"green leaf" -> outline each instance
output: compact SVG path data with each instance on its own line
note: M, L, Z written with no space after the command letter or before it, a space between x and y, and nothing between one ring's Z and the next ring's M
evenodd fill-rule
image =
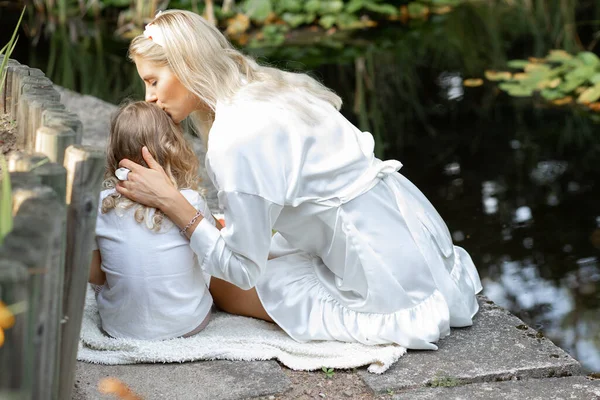
M563 50L551 50L546 58L548 61L553 62L560 62L560 63L573 59L572 55Z
M287 12L280 16L290 27L295 28L305 23L306 23L306 15L304 14L299 14Z
M565 80L581 80L579 79L587 80L592 77L596 73L596 69L592 66L588 65L584 65L574 69L566 74L565 75Z
M363 8L368 1L369 0L351 0L347 3L346 8L346 12L352 14L356 13L358 11Z
M600 58L595 54L591 52L581 52L577 54L577 58L583 61L584 64L590 66L596 66L600 64Z
M524 86L517 83L511 82L504 82L497 85L500 89L506 92L511 96L516 97L529 97L533 95L534 89L533 88Z
M304 9L306 12L313 13L317 13L320 9L321 5L319 0L308 0L304 5Z
M271 0L247 0L244 4L244 8L245 14L253 20L260 22L263 22L269 15L272 11L272 7Z
M412 18L416 18L424 16L428 8L424 5L420 3L416 2L412 2L407 5L409 16Z
M335 25L337 18L337 16L333 15L324 15L326 16L322 16L319 20L319 25L320 25L325 29L329 29L334 25Z
M372 2L369 2L365 4L364 8L365 8L370 11L381 14L388 15L397 15L398 11L395 7L389 4L380 4Z
M343 1L339 0L323 0L325 1L321 1L320 7L318 13L321 15L332 14L336 14L340 13L343 9L344 5Z
M524 69L529 63L530 62L526 60L522 60L516 59L518 60L512 60L508 61L507 65L509 68L518 69Z
M595 84L600 83L600 73L596 73L589 78L589 82L593 84Z
M0 187L0 245L2 244L5 236L11 231L13 227L12 204L12 191L9 172L8 171L8 167L4 155L0 154L0 165L2 177L2 181Z
M542 97L549 101L560 99L565 97L565 93L561 92L560 90L552 89L545 89L540 92L540 93Z
M18 41L17 33L25 12L26 7L24 7L10 39L8 43L3 47L2 52L4 56L2 63L0 66L0 93L3 91L6 78L6 66L11 55Z
M586 82L586 78L582 78L574 77L576 78L568 79L559 85L557 89L565 93L569 93L575 90Z
M279 0L276 4L276 8L279 14L283 14L285 12L297 13L301 12L303 8L302 6L302 2L295 0Z

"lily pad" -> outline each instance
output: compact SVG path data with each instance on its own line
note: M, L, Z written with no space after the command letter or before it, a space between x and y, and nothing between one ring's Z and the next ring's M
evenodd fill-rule
M550 101L556 100L560 99L565 98L565 93L555 89L545 89L540 92L540 93L543 98Z
M477 87L482 86L484 82L482 79L478 78L473 78L475 79L466 79L463 81L463 85L466 87Z
M504 82L499 84L499 88L507 93L511 96L516 97L529 97L533 95L534 89L512 82Z
M548 57L547 55L547 60L553 62L563 62L569 60L573 58L573 55L570 54L564 50L550 50Z
M507 65L509 68L518 69L524 69L529 63L529 61L516 59L517 60L512 60L508 61Z
M595 102L600 99L600 84L597 84L587 89L580 94L577 100L578 103L583 104L587 104Z
M590 66L596 66L600 65L600 58L595 54L591 52L581 52L577 54L577 58L578 58L583 61L584 64Z
M484 73L486 79L490 81L504 81L509 80L512 78L512 74L510 72L502 71L497 71L489 70Z

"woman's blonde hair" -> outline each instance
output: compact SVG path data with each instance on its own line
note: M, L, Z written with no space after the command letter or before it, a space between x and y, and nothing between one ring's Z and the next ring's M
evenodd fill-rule
M138 57L161 66L168 66L185 87L214 112L218 101L226 101L239 91L243 85L256 83L253 87L252 94L254 98L272 101L282 100L294 108L299 117L308 122L314 122L316 116L307 105L316 97L329 103L339 110L342 104L342 99L332 91L308 75L283 71L279 69L260 65L251 58L236 50L220 31L200 16L190 11L176 10L169 10L160 13L151 23L161 32L162 40L160 45L142 35L133 39L129 47L129 58L133 60ZM190 117L198 129L201 124L200 115L196 111ZM293 92L301 96L289 95Z
M126 158L143 166L148 167L142 156L142 147L146 146L153 157L163 168L175 187L179 189L187 188L197 190L199 181L198 174L199 163L195 154L184 137L180 128L176 126L169 116L156 104L141 101L124 104L112 118L110 135L107 148L107 163L103 188L114 188L117 182L115 172L119 167L119 163L122 159ZM140 223L146 220L146 227L158 232L165 215L161 211L138 204L115 192L103 199L101 208L102 214L114 209L128 209L136 204L135 219Z

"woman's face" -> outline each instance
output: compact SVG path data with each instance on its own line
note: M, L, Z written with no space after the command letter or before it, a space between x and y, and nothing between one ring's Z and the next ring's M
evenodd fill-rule
M200 109L200 100L188 90L178 79L168 66L160 66L155 63L145 60L140 57L135 57L134 61L136 65L138 73L144 82L145 86L145 100L148 102L154 102L166 112L177 125L192 112Z

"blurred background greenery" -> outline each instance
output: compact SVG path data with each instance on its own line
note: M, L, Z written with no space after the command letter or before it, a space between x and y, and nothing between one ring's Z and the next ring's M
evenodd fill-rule
M28 6L14 58L30 66L41 68L56 84L118 104L126 97L142 99L142 86L133 65L125 59L128 40L139 33L159 9L178 8L193 10L214 21L238 47L262 61L288 70L307 71L340 94L345 101L342 112L362 129L374 133L378 157L399 159L405 165L401 171L421 188L446 220L456 243L470 251L484 282L484 294L516 314L573 355L590 371L600 371L600 108L595 109L600 93L600 43L600 6L596 0L344 0L206 0L27 0L0 3L0 43L7 42L24 4ZM552 58L557 54L577 56L569 68L584 68L568 77L571 70L552 70L563 65ZM588 101L574 101L586 91ZM498 71L509 71L508 77L498 78Z

